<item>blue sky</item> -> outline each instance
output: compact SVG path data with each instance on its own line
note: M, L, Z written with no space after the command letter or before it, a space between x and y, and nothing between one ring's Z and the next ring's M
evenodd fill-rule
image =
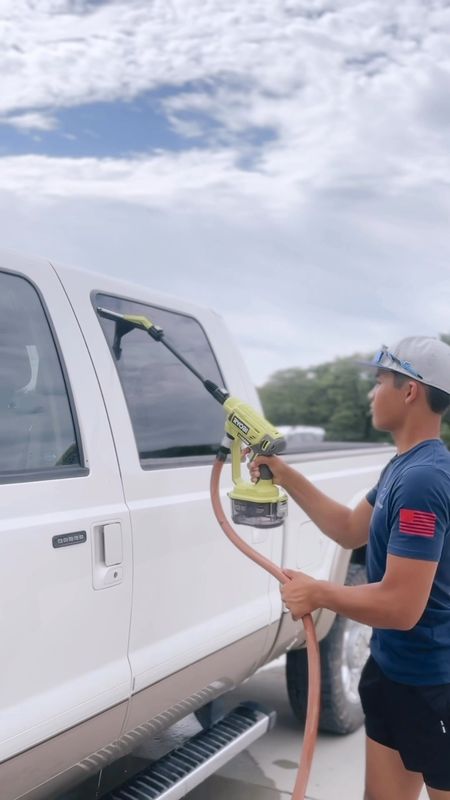
M53 120L53 126L49 129L18 128L6 123L0 124L1 154L22 155L29 153L58 157L69 157L76 158L84 156L100 158L106 155L116 157L128 157L139 152L151 152L159 148L174 150L181 150L185 145L184 137L172 130L160 108L159 93L152 93L130 101L102 102L86 103L67 108L45 108L40 111ZM34 109L24 110L25 114L32 113Z
M0 155L36 154L57 157L129 158L139 154L150 155L160 150L180 152L187 149L207 147L218 143L231 144L237 135L224 129L220 122L204 110L186 107L176 113L176 120L167 116L165 105L173 98L180 96L186 98L200 91L210 96L221 83L220 79L215 86L194 82L171 87L161 87L152 91L143 92L131 98L80 103L64 107L52 106L38 108L42 126L33 127L32 115L36 114L36 108L22 108L19 115L6 115L0 122ZM267 126L250 125L239 131L239 144L255 151L277 135Z
M82 0L2 0L0 15L2 92L0 98L0 177L1 247L20 250L143 281L156 288L216 307L232 329L256 383L261 384L275 370L298 365L305 366L360 350L374 350L407 334L449 332L450 256L448 221L450 206L450 50L450 8L446 0L406 0L400 5L376 0L210 0L113 0L95 3ZM229 285L237 277L243 289L241 297L229 292Z

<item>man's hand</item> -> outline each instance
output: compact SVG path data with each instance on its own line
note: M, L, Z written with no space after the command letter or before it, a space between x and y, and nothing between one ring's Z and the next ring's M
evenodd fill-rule
M292 470L282 459L275 455L273 456L258 456L249 462L248 467L250 473L251 481L254 483L258 481L260 477L260 466L264 464L270 468L273 476L273 482L278 485L282 486L288 475Z
M365 497L353 509L337 502L320 491L313 483L280 457L274 455L269 457L265 456L258 456L249 462L248 466L252 482L257 482L260 478L260 466L265 463L271 470L274 483L282 487L296 503L300 506L319 529L344 548L353 550L367 543L368 539L370 522L374 510Z
M290 580L281 586L281 593L284 603L290 611L294 620L298 620L320 607L317 598L318 581L301 572L285 569L282 571Z
M437 568L437 562L402 557L388 554L385 574L380 582L350 586L335 583L323 580L316 580L302 573L287 569L283 570L288 580L280 589L284 601L295 621L319 608L326 608L336 613L372 627L402 630L409 630L415 626L423 613L427 603Z

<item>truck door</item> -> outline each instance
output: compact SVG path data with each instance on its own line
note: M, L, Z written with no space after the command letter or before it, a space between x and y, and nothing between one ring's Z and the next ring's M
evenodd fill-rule
M0 540L2 564L0 622L2 677L0 684L0 763L87 720L81 740L71 737L68 758L71 764L116 739L121 730L132 685L127 650L131 604L131 559L129 514L125 505L116 456L101 394L80 330L58 278L49 263L9 258L0 262ZM40 763L38 757L33 767L37 783L53 765ZM57 771L66 767L65 757L58 753ZM107 725L101 712L108 713Z
M132 516L134 580L130 656L136 692L251 634L260 632L260 638L239 664L220 664L224 680L255 664L262 655L272 611L270 577L236 551L222 533L212 513L209 497L210 470L217 447L223 436L224 415L221 406L209 396L200 382L163 346L153 341L141 331L134 330L115 342L115 322L99 318L109 345L111 369L101 379L107 389L106 401L113 421L126 498ZM95 294L95 304L117 311L148 316L164 329L168 339L204 374L221 385L223 379L205 330L192 315L104 294ZM270 555L271 541L269 534L253 541L266 555ZM253 532L248 527L243 533L252 542ZM231 488L229 468L223 484Z

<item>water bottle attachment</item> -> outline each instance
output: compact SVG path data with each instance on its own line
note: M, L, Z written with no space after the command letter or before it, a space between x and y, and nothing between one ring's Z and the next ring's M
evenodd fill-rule
M288 506L287 501L287 495L278 488L272 481L272 473L269 467L261 464L260 471L261 477L256 484L243 480L241 476L241 446L239 440L234 440L231 445L233 490L228 495L231 501L232 518L234 523L261 528L272 528L282 525L287 515Z

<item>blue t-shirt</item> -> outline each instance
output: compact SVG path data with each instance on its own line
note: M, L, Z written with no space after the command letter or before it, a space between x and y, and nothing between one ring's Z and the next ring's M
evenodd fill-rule
M371 643L371 653L381 669L391 680L412 685L436 685L450 682L450 453L440 439L425 440L407 452L395 457L382 472L377 486L368 493L367 500L374 508L371 521L367 553L368 582L380 582L385 574L387 553L402 557L438 562L437 571L425 611L413 629L406 631L374 628Z

